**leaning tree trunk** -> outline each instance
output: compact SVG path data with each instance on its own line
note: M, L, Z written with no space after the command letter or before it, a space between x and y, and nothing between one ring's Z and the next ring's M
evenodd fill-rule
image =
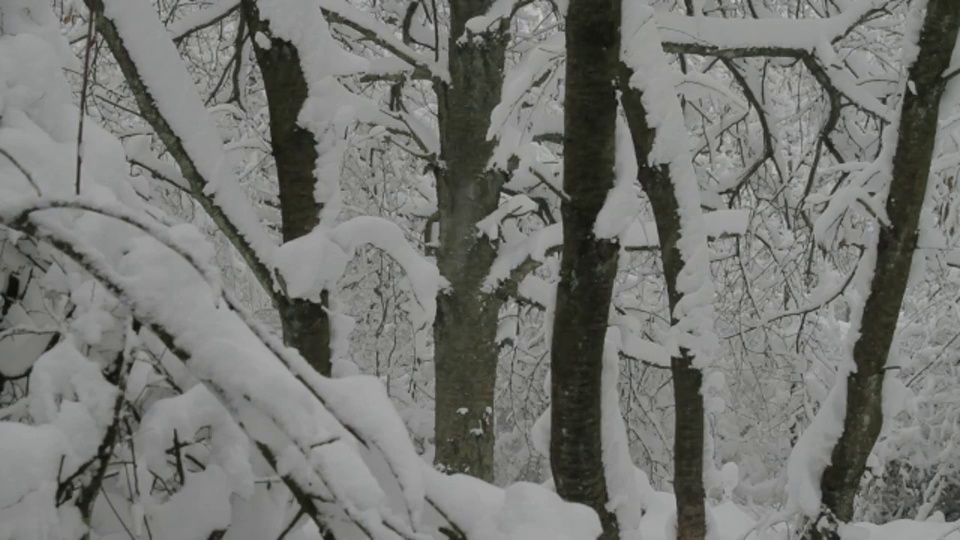
M679 356L671 357L671 371L673 384L675 408L674 431L674 472L673 483L677 504L677 538L683 540L701 540L706 537L705 491L703 482L705 433L704 404L701 388L703 380L701 370L693 366L694 359L689 350L681 347ZM641 183L650 201L661 244L661 255L670 311L672 315L683 296L678 290L677 282L684 265L678 246L680 235L680 225L674 189L666 172L658 168L641 168ZM679 322L672 316L672 324Z
M452 287L440 296L434 329L436 390L435 413L436 466L447 472L466 473L488 481L493 481L494 428L493 413L498 352L496 336L501 300L481 289L497 253L497 247L489 239L479 236L476 224L497 208L504 176L487 167L496 143L486 139L491 113L500 100L507 38L506 22L491 31L461 39L467 19L487 13L493 0L454 0L450 2L449 82L434 80L438 98L442 169L436 170L440 230L437 257L440 271Z
M886 210L890 224L881 228L877 242L874 276L864 303L859 336L854 344L853 357L856 368L847 378L846 410L843 433L833 449L830 464L821 478L822 500L821 517L807 530L807 537L814 539L838 539L837 524L853 519L854 501L867 460L882 427L882 391L886 365L917 245L919 220L927 188L938 128L940 104L946 84L943 75L949 68L960 25L960 3L955 0L930 0L920 34L918 58L909 66L908 77L912 87L904 95Z
M677 504L677 538L684 540L700 540L706 537L705 493L703 481L705 430L703 397L700 392L702 384L702 372L693 365L694 357L688 349L680 347L678 356L671 357L671 368L675 406L674 435L674 472L673 483ZM677 243L681 239L679 207L667 167L648 166L645 159L640 158L639 181L651 204L660 242L660 251L672 325L679 322L674 315L678 304L683 297L676 284L685 264ZM624 92L622 99L627 114L637 157L650 154L655 133L646 123L644 110L637 91Z
M618 75L624 109L638 165L638 180L650 201L659 237L661 259L672 326L697 339L709 340L712 335L712 288L706 254L706 233L703 228L698 187L687 145L681 141L658 140L662 133L685 133L680 102L669 82L670 68L653 21L634 20L635 28L624 28L624 39L638 40L629 46L641 47L632 54L625 54ZM674 423L674 469L673 484L677 505L676 538L683 540L703 540L707 533L704 485L703 481L705 429L702 373L695 362L706 343L686 346L681 343L671 361L675 408ZM652 116L657 122L647 122Z
M604 348L612 292L617 270L619 246L615 241L599 238L593 233L596 220L614 183L616 120L618 104L614 85L619 52L620 0L570 0L566 22L566 41L567 51L564 112L564 171L563 188L568 197L562 204L564 242L557 295L551 354L551 429L550 450L551 466L557 491L564 499L585 504L593 508L601 518L604 539L615 539L619 536L617 518L607 507L609 501L602 452L601 386Z
M298 118L308 94L307 84L301 66L299 53L294 45L271 35L268 24L260 18L255 0L243 0L241 4L243 16L251 36L259 34L270 36L269 47L263 47L257 39L251 40L264 83L268 104L272 151L277 172L283 241L287 242L310 233L319 222L321 206L315 199L314 192L317 180L315 172L318 155L314 135L298 124ZM331 374L330 328L326 309L327 295L324 291L319 302L291 298L285 295L276 295L275 302L279 314L285 343L297 349L313 368L327 377Z

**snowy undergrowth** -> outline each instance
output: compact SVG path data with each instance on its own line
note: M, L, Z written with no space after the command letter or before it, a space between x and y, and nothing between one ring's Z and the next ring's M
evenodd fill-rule
M88 121L79 196L74 193L77 109L60 69L70 58L46 2L19 0L11 11L2 5L0 117L0 240L3 244L0 268L5 283L32 293L16 295L20 325L3 329L3 338L18 338L0 362L17 398L2 409L0 462L5 480L0 488L0 538L79 538L89 530L98 538L207 538L216 533L232 539L275 537L289 526L288 538L317 538L317 529L298 512L291 489L317 502L316 518L343 538L431 538L439 527L466 528L472 538L592 538L599 528L592 511L565 503L540 486L518 485L504 491L477 481L465 482L432 472L414 451L405 428L378 381L361 375L332 381L313 373L299 355L285 348L221 289L211 247L194 227L174 224L135 192L119 141ZM335 237L348 250L358 241L384 245L402 264L419 265L413 288L426 299L439 278L413 254L394 245L396 236L369 233L378 227L360 221L338 231ZM134 2L109 10L133 42L143 14ZM215 144L212 151L199 156L218 190L230 184ZM181 117L187 131L198 118ZM201 129L194 136L217 137Z

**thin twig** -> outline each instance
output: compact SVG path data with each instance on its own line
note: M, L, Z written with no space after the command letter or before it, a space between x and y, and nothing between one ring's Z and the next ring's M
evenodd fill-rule
M77 149L76 156L76 171L75 190L77 195L80 195L82 174L82 153L83 143L84 121L86 114L86 105L89 82L90 60L95 38L95 14L92 6L89 11L88 31L84 59L84 65L80 101L80 112L78 124Z
M279 535L276 540L284 540L287 535L292 531L302 516L306 515L306 514L301 507L291 521Z
M42 196L41 190L30 172L25 168L7 151L0 147L0 155L2 155L10 161L25 177L34 189L38 196Z

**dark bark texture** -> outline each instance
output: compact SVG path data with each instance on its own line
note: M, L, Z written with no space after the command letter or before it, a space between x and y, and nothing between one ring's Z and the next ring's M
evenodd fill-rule
M620 0L570 0L566 23L567 51L564 129L564 191L570 197L562 203L564 241L556 305L551 356L551 467L558 494L566 500L585 504L597 511L603 526L602 538L611 540L619 537L617 517L606 508L609 499L602 456L601 429L602 376L603 352L613 286L616 277L619 246L615 241L597 238L594 234L594 225L614 181L616 115L618 106L615 83L619 52Z
M268 24L260 18L255 0L242 0L242 14L252 36L261 33L270 38L270 48L264 48L254 39L253 46L264 83L268 104L272 148L277 174L283 241L287 242L308 234L318 225L321 205L316 202L314 195L317 153L314 135L299 125L297 120L308 94L307 84L300 63L300 57L295 45L271 35ZM331 370L330 328L326 309L327 297L324 291L320 303L278 295L275 299L286 344L295 348L321 374L329 377Z
M440 271L450 282L451 290L438 297L438 311L434 327L436 388L435 423L436 466L446 472L465 473L489 481L493 480L494 433L493 412L498 352L496 333L501 300L481 290L496 255L498 247L485 237L479 237L476 224L498 207L503 174L486 167L497 142L487 140L491 111L500 102L507 38L507 23L482 34L470 34L463 40L466 20L487 13L493 0L451 0L450 5L449 82L434 80L438 101L442 167L436 171L440 232L437 260Z
M705 494L703 480L704 441L704 402L700 391L702 384L702 372L692 365L693 358L688 349L680 348L680 355L671 358L671 370L675 400L674 443L674 489L677 502L677 539L682 540L704 540L706 533ZM660 251L672 324L679 323L672 315L682 295L677 288L677 280L685 264L677 244L680 239L680 222L679 207L669 169L665 166L650 166L647 157L651 152L657 131L648 125L641 92L629 86L629 79L632 73L626 66L620 65L620 77L621 97L639 166L638 179L651 204L660 241Z
M918 236L918 224L928 183L938 127L940 102L946 85L943 75L949 67L960 25L960 3L955 0L930 0L920 36L918 60L909 68L908 80L913 82L915 91L908 90L904 95L890 189L886 209L890 222L879 234L875 274L864 304L860 334L854 346L853 355L857 370L846 378L848 387L843 433L832 452L831 463L822 476L822 515L805 533L812 539L839 539L835 525L853 519L854 502L867 460L882 427L882 392L885 369L909 276Z

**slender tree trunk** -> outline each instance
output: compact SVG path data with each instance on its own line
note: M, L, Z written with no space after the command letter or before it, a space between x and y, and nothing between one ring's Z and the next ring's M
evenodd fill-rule
M608 497L602 451L601 383L604 347L612 292L617 269L619 247L615 241L597 238L593 233L596 220L614 183L616 117L618 106L614 84L619 54L620 0L570 0L566 22L566 41L567 51L564 129L564 191L570 197L561 204L564 237L560 281L558 286L551 355L551 467L558 494L567 500L585 504L593 508L601 518L604 540L619 537L617 517L607 509Z
M674 434L674 474L673 483L677 504L677 538L683 540L701 540L706 536L705 494L703 480L705 430L703 397L700 392L702 384L702 372L693 366L693 358L689 350L680 347L680 356L671 357L671 371L673 383L675 407ZM678 245L680 230L678 202L666 167L650 167L640 157L640 182L651 203L660 241L661 257L668 298L669 309L672 315L683 295L678 291L677 282L684 265ZM648 155L652 147L653 131L646 126L645 114L636 92L625 92L622 98L628 116L637 157ZM677 321L671 314L671 323L676 325Z
M491 111L500 102L507 37L506 24L489 32L462 39L466 21L487 12L492 0L454 0L450 2L449 82L434 80L438 98L442 168L436 173L439 211L440 235L437 255L439 270L450 282L452 288L438 299L438 311L434 327L436 390L435 415L436 467L449 472L466 473L492 482L494 474L494 437L493 412L498 352L496 334L501 299L482 291L482 285L497 254L497 246L487 238L478 236L477 223L498 207L503 174L487 167L496 143L487 139Z
M911 268L918 236L918 225L928 183L938 127L940 103L946 84L942 76L949 68L960 25L960 3L955 0L930 0L920 36L918 58L909 68L908 77L912 87L904 95L890 188L886 204L890 225L881 228L876 248L875 272L864 305L859 337L854 345L853 354L856 370L848 376L844 430L832 452L831 463L822 476L822 513L819 520L806 532L809 539L837 539L836 524L853 519L854 502L867 460L882 427L882 392L885 370Z
M690 350L680 346L678 356L671 357L671 369L675 406L674 431L674 471L673 484L677 507L677 538L681 540L703 540L706 536L705 491L703 481L705 432L704 403L701 389L703 380L701 370L693 366L694 356ZM657 133L647 122L647 113L641 92L629 84L633 72L625 65L621 65L619 77L622 94L621 98L631 135L638 164L638 179L651 204L660 242L660 252L672 325L677 325L676 308L685 295L679 290L678 282L685 265L679 242L681 238L681 203L677 198L677 192L669 165L651 165L647 158L652 152Z
M242 14L252 35L259 33L270 37L270 48L263 48L257 40L252 40L268 101L272 148L278 180L283 241L288 242L311 232L319 222L321 205L316 202L314 191L317 180L315 173L317 157L316 141L312 133L298 125L297 119L308 95L307 83L301 68L299 53L293 44L271 36L268 24L260 18L255 0L242 0ZM286 344L297 349L318 372L326 376L331 374L330 329L326 311L327 295L324 291L320 303L278 295L276 301Z

